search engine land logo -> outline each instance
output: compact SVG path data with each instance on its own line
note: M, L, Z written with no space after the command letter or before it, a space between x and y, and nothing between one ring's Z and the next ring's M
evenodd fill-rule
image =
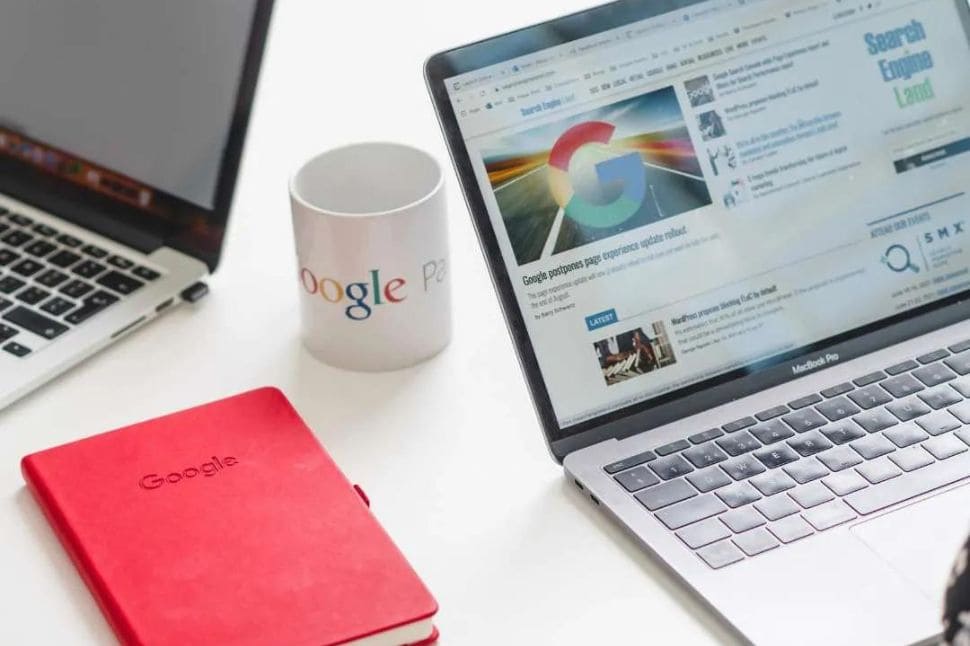
M550 152L548 180L552 196L568 217L582 225L599 229L615 227L627 221L639 211L647 198L648 186L640 153L623 151L610 146L616 126L602 121L588 121L569 128L556 142Z

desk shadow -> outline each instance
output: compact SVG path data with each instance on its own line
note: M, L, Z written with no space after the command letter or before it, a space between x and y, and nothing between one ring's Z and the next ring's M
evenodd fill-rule
M102 643L107 644L117 643L112 631L91 594L27 488L22 486L15 496L15 503L22 519L33 539L34 544L45 554L61 586L79 609L80 614L88 628L88 633Z
M701 597L692 591L675 572L660 561L651 557L620 525L595 508L589 500L566 478L561 478L558 488L569 501L587 520L601 528L604 534L628 556L632 562L636 562L649 577L660 584L666 593L673 597L683 606L689 610L691 615L699 620L709 635L718 643L742 645L750 643L718 615L715 609Z

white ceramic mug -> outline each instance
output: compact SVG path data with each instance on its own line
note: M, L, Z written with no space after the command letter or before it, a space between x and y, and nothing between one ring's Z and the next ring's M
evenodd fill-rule
M451 332L450 284L446 207L441 167L431 155L409 146L389 143L362 143L331 150L311 159L296 172L289 183L297 254L303 342L316 358L339 368L366 371L391 370L411 366L438 353L449 343Z

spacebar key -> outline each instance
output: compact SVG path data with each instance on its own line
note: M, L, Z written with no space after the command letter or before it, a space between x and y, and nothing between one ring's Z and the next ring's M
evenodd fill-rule
M962 455L936 463L869 488L845 496L843 500L861 515L866 515L955 482L970 476L970 453L963 453Z

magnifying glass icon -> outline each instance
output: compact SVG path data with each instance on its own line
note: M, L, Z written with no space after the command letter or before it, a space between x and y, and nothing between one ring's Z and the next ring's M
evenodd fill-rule
M882 258L882 262L891 270L898 273L909 271L915 273L919 273L921 269L912 262L910 251L904 245L898 244L892 244L886 251Z

